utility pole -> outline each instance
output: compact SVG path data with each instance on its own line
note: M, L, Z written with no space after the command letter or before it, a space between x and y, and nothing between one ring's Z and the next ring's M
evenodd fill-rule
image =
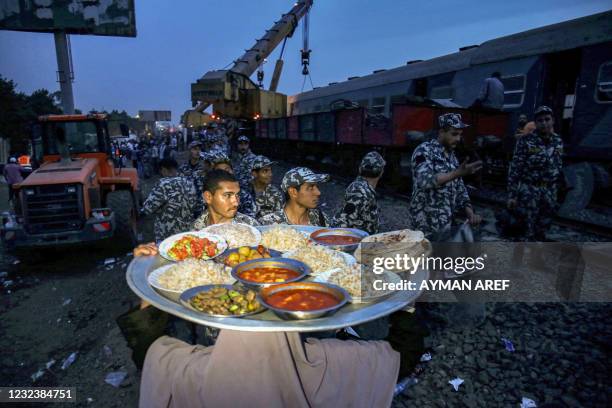
M54 32L54 33L58 70L58 81L60 84L62 107L65 114L74 114L74 102L72 86L72 81L74 77L72 66L70 47L67 34L64 31Z

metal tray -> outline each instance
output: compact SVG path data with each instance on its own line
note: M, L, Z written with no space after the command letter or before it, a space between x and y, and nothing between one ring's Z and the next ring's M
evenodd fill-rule
M149 284L147 278L151 271L169 262L158 256L134 258L128 267L126 274L127 283L135 294L155 307L168 313L198 324L224 329L259 332L309 332L333 330L360 324L383 317L404 308L415 301L419 296L421 292L413 291L398 291L376 303L354 304L346 305L336 313L330 316L311 320L298 321L282 320L269 310L256 315L238 318L227 317L223 318L208 317L187 308L164 297L155 291ZM428 279L429 275L427 271L420 270L410 278L419 286L421 281Z

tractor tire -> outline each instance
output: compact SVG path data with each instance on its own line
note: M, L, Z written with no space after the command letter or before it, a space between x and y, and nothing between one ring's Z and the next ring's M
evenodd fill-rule
M134 206L131 192L126 190L108 192L106 199L106 205L112 209L115 215L116 227L113 242L120 242L133 247L138 244L139 239L135 217L135 211L137 211L138 205Z

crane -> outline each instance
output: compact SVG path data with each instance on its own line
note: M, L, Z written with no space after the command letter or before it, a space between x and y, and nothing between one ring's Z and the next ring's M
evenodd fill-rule
M266 31L265 35L256 41L255 45L247 50L241 57L234 61L232 67L228 69L209 71L191 85L191 94L192 104L197 112L202 112L212 104L214 113L235 118L247 119L280 117L286 115L286 95L275 92L282 67L282 58L277 61L272 81L271 90L267 91L262 89L249 78L273 51L279 43L292 35L300 19L308 14L314 0L300 0L295 2L291 10L275 23L273 27Z

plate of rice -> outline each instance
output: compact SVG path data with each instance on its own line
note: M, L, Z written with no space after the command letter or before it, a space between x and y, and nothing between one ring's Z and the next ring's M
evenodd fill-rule
M156 269L149 274L148 281L151 286L164 296L174 301L178 302L181 293L193 287L212 284L231 284L235 282L231 275L231 268L216 262L190 258L177 263L166 265Z
M316 244L310 244L295 250L289 251L283 254L283 257L299 260L309 266L312 271L311 275L318 275L330 270L345 267L356 263L356 259L352 256L343 252L327 248L324 246Z
M393 291L374 290L374 281L379 280L390 283L398 283L402 280L400 276L393 272L387 271L379 275L366 272L364 265L355 263L348 266L334 269L317 276L313 280L316 282L321 282L333 284L341 287L347 291L351 297L350 303L371 303L379 301L393 294Z
M285 252L301 248L307 246L309 243L309 239L307 235L289 226L274 225L274 226L259 227L262 233L261 245L281 252Z
M201 231L223 237L226 241L229 248L238 248L244 246L255 246L259 245L262 238L260 231L250 225L242 223L225 223L221 224L217 224L207 227Z

